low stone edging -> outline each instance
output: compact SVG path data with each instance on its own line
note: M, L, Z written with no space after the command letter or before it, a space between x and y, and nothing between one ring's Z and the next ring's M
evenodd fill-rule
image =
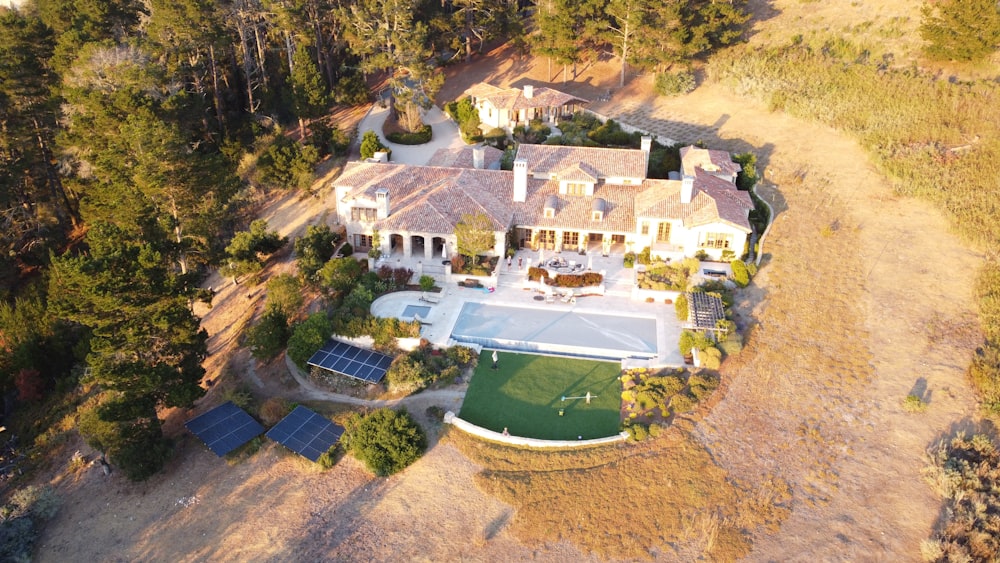
M587 440L546 440L506 435L480 427L459 418L455 413L448 411L444 417L444 422L452 425L465 432L485 439L510 445L537 448L569 448L583 446L603 445L625 441L628 437L627 433L623 432L614 436L603 438Z

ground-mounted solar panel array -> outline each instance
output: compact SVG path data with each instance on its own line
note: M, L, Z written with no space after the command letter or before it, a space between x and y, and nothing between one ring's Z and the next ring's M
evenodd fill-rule
M221 457L241 446L264 432L264 427L242 409L230 401L198 416L187 422L185 426L200 439L217 455Z
M370 383L378 383L383 379L393 359L392 357L335 340L331 340L308 360L307 364Z
M335 424L326 418L303 406L299 406L267 432L267 437L279 443L312 461L316 462L326 452L337 443L344 432L344 428Z

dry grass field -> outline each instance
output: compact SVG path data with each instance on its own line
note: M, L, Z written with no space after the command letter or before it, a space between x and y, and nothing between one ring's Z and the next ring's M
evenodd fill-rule
M975 402L963 372L980 338L972 290L980 257L953 235L941 212L922 202L898 197L855 141L829 128L776 113L711 83L677 99L654 98L647 79L638 79L597 109L614 116L627 109L650 127L686 142L694 134L714 147L757 152L765 179L759 193L778 210L760 273L740 297L738 322L750 332L744 353L723 365L723 383L711 403L652 442L576 451L542 453L495 446L432 425L429 453L401 475L376 480L350 457L321 473L274 444L233 467L216 458L179 429L190 413L171 413L181 452L165 472L140 485L90 469L71 474L57 466L49 476L66 503L40 539L39 561L211 560L580 561L611 559L799 561L919 559L920 541L930 535L943 505L921 478L925 450L946 434L977 426ZM796 32L862 26L878 40L889 21L911 25L898 38L900 53L912 52L915 1L865 0L847 3L778 0L755 2L762 14L752 41L776 41ZM227 286L203 321L212 338L209 374L224 386L240 380L259 393L297 397L280 362L256 367L237 346L238 330L262 304L261 294ZM479 80L548 83L544 60L512 60L502 51L450 71L443 100ZM265 204L261 214L287 235L324 218L324 200L284 197ZM592 95L615 84L615 64L606 62L589 65L568 88ZM928 400L926 413L907 413L901 401L912 392Z

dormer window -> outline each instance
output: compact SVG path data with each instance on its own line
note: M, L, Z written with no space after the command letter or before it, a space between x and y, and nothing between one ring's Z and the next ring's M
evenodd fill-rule
M543 216L546 218L554 218L556 210L558 203L558 198L554 195L550 195L546 200L544 205L543 212Z
M596 221L598 222L603 221L604 213L606 209L606 203L604 199L600 198L595 198L592 205L592 221Z

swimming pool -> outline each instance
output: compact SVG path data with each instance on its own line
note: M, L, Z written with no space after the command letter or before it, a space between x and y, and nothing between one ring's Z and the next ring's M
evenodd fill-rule
M479 344L486 347L521 351L532 351L606 359L639 358L655 358L657 354L657 319L650 317L629 317L602 313L538 309L467 302L463 306L452 331L452 337L455 341Z

